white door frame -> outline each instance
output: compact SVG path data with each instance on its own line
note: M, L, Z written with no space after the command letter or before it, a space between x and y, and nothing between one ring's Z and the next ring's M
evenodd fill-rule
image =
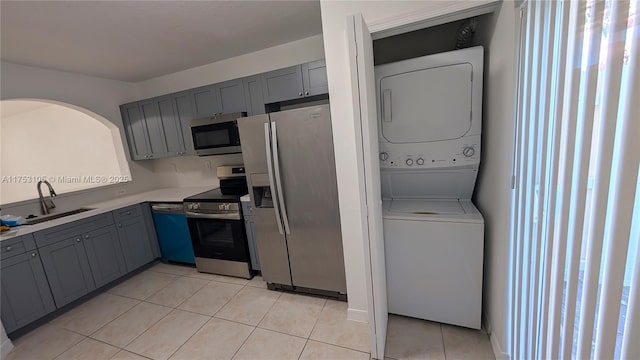
M365 266L368 312L370 335L370 345L372 358L382 359L384 355L387 319L376 319L376 310L387 312L386 285L386 279L374 281L376 277L386 273L384 261L381 265L376 259L384 259L384 248L381 255L375 241L376 231L372 225L376 222L382 223L382 217L373 218L369 215L380 213L375 207L380 207L380 202L370 200L366 201L367 221L363 230ZM474 1L456 1L448 2L437 8L427 7L403 14L377 20L368 24L373 39L378 39L437 25L494 12L500 6L501 0L478 0ZM364 133L371 125L361 123L367 117L361 117L362 108L356 109L356 102L361 93L358 89L358 74L352 74L352 95L354 103L354 118L356 133L356 156L360 159L365 159L374 149L377 153L378 144L369 144L363 141ZM380 187L380 180L373 177L363 167L358 169L364 181L365 188ZM349 65L356 64L355 54L349 43ZM348 17L348 23L355 22L355 18L359 17L365 20L361 13ZM348 43L354 34L350 28L346 34ZM370 146L366 150L363 146ZM382 285L384 289L378 288Z

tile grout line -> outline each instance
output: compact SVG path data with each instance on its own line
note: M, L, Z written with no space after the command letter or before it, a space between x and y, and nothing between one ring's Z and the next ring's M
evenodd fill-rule
M208 317L210 318L202 324L186 341L179 346L178 347L167 359L169 359L174 355L186 344L187 344L190 339L194 336L212 319L212 317Z
M321 310L318 316L315 321L308 338L310 339L312 334L315 329L320 318L321 317L325 307L327 303L327 299L324 299L324 302Z
M308 337L305 341L305 343L297 359L300 360L301 357L305 350L307 345L308 345L309 341Z
M244 345L255 331L258 328L254 326L251 332L234 353L231 357L231 360L233 360L237 354Z
M445 360L447 359L446 345L445 344L443 331L442 326L442 324L439 324L439 326L441 338L443 349L444 356Z

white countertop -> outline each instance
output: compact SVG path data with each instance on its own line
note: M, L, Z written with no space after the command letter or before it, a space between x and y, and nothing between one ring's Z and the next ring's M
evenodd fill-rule
M86 211L81 213L60 218L33 225L23 225L0 236L0 241L42 230L48 228L79 220L103 213L115 210L120 208L145 202L182 202L184 198L213 189L209 186L207 187L164 188L117 198L109 201L92 204L88 204L82 207L94 208L92 210Z

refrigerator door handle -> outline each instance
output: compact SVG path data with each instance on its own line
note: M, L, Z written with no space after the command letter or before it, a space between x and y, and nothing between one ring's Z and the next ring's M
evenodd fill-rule
M276 122L271 122L272 153L273 153L274 170L277 187L277 193L281 207L281 213L284 226L286 234L290 234L290 230L286 208L285 204L281 179L281 175L279 161L278 148L278 144L276 128Z
M280 212L278 200L276 193L276 185L274 177L271 149L272 149L271 144L269 122L264 123L265 138L266 150L267 164L269 180L270 189L274 208L276 217L276 221L278 225L279 234L284 235L283 227Z

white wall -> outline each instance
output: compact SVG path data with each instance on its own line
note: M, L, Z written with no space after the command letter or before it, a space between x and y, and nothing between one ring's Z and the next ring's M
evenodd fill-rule
M99 120L79 111L59 105L45 103L45 105L32 110L6 117L3 111L0 117L0 162L0 172L3 176L37 176L49 181L58 194L113 184L116 179L128 179L130 175L124 155L116 146L123 147L118 133L115 140L111 129ZM0 204L5 204L32 199L36 196L35 185L38 180L31 181L3 181L0 190ZM85 177L104 176L106 182L87 181ZM3 105L8 106L19 101L4 100ZM29 103L41 105L40 101L22 101L18 103ZM120 160L125 165L121 167Z
M120 130L121 138L125 140L122 128L122 122L118 105L134 100L138 98L135 84L77 74L3 62L0 65L0 99L43 99L68 104L82 108L99 115L114 123ZM123 189L128 193L135 193L154 188L157 186L149 165L144 162L129 162L132 177L134 181L105 189L98 189L72 194L63 195L58 197L56 203L58 209L72 208L113 198L117 189ZM30 202L17 204L13 207L3 206L3 212L12 210L19 215L39 212L38 202L34 200ZM15 149L16 157L21 149ZM127 154L129 149L123 149Z
M363 240L364 199L359 188L360 175L357 170L357 154L355 146L355 126L352 109L352 87L348 71L348 50L346 40L347 15L362 13L372 33L402 25L474 7L483 3L478 1L387 1L383 2L331 1L321 0L323 32L332 110L332 118L337 174L350 310L367 311L365 284ZM500 105L499 95L507 96L512 89L508 76L513 69L510 50L513 46L512 33L512 14L502 10L491 51L498 60L491 64L492 71L485 78L490 90L496 93L496 97L490 96L492 104L484 120L485 130L492 134L484 139L497 140L511 134L508 127L502 127L511 120L509 100ZM490 265L489 276L497 276L497 281L488 278L490 286L484 289L493 294L487 298L493 300L506 293L506 285L501 279L508 271L508 267L496 260L496 265ZM499 253L487 257L491 261L509 249L504 237L497 235L504 221L508 221L507 215L498 227L492 225L493 216L487 217L489 229L494 229L487 233L488 237L498 236L497 241L492 238L487 239L488 251L496 251ZM502 323L507 311L506 307L499 308L500 302L484 305L491 308L487 315L495 316L497 320L490 319L491 323ZM508 213L509 205L498 202L491 204L483 202L489 213L500 212ZM483 179L482 186L489 193L497 194L504 190L501 183L491 185ZM489 156L499 151L510 152L510 148L502 141L486 150ZM494 330L498 332L500 341L506 340L506 327L494 325ZM489 163L498 178L502 173L498 159ZM507 54L503 58L498 41L504 41ZM481 199L487 199L490 195L486 194ZM499 268L503 274L497 274Z
M140 98L148 98L228 80L235 79L291 66L324 58L322 34L310 37L284 44L216 62L144 81L138 83Z
M495 28L487 52L485 68L485 101L482 144L483 150L481 165L475 196L476 204L485 219L484 309L486 320L490 328L495 351L497 345L503 353L509 354L509 315L508 311L509 299L510 216L511 196L510 186L512 165L514 120L513 106L515 99L514 84L515 62L515 6L513 1L505 1L495 16ZM496 354L497 358L506 354Z

